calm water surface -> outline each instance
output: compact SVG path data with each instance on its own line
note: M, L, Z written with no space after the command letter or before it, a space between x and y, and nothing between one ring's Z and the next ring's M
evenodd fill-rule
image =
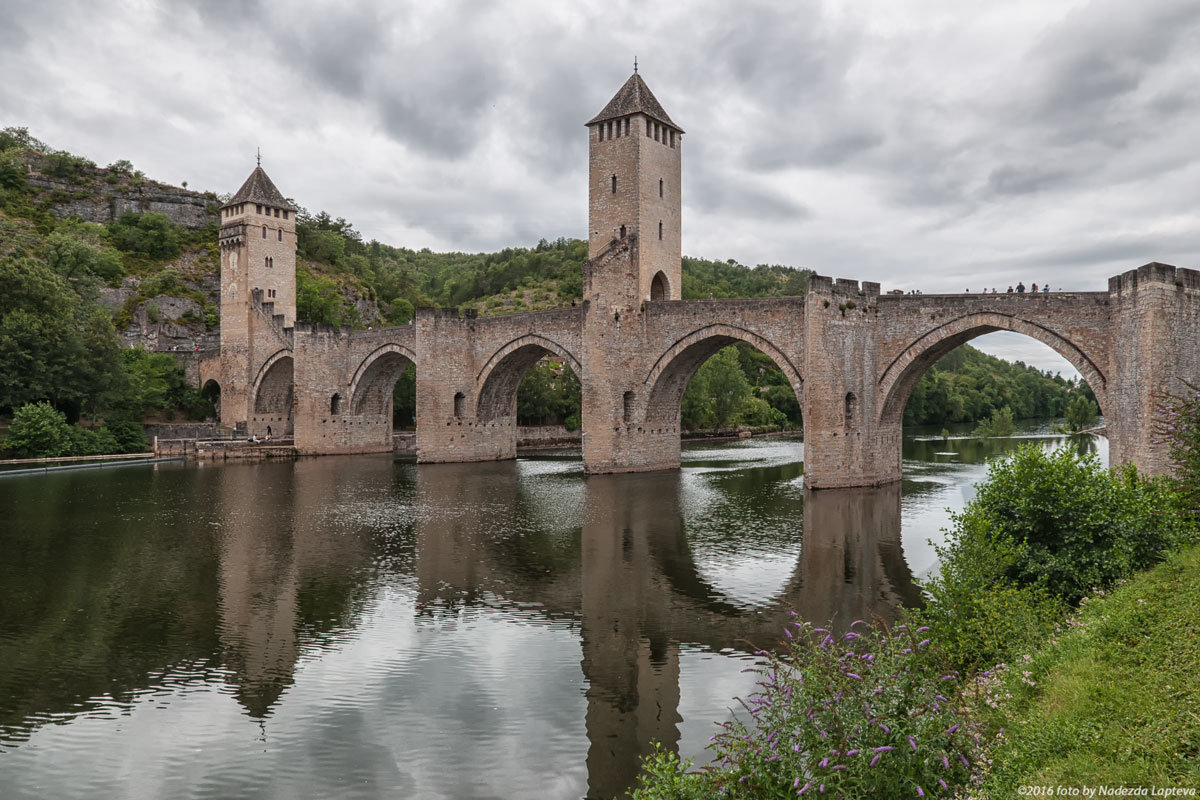
M932 540L986 472L984 461L1030 439L1048 447L1065 441L1034 429L1021 438L983 440L906 437L904 483L878 490L804 492L799 440L775 439L688 446L680 472L584 477L578 454L547 454L503 463L419 466L385 457L326 458L254 465L137 467L0 479L0 798L604 798L621 796L636 774L637 758L655 738L701 760L715 721L727 718L732 697L752 691L748 652L777 640L789 605L813 620L849 620L920 601L914 581L937 569Z

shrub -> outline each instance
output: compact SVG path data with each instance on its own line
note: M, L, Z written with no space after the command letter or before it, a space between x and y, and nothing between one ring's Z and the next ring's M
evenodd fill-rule
M121 250L146 256L152 258L174 258L180 252L181 242L178 229L165 214L157 213L146 213L126 212L115 222L108 226L113 245Z
M1009 436L1013 433L1014 427L1013 412L1009 406L994 410L990 419L979 422L973 433L980 437L998 437Z
M963 668L993 664L1045 633L1067 604L1075 604L1095 587L1107 588L1118 580L1161 560L1163 553L1196 538L1179 498L1165 481L1142 478L1131 468L1109 472L1091 455L1080 456L1072 447L1049 453L1028 444L1007 461L994 461L975 498L955 517L945 544L937 547L942 573L925 586L931 602L916 615L940 631L947 653Z
M120 452L118 443L113 435L108 429L104 428L94 431L72 426L69 430L70 449L68 454L75 456L106 455Z
M690 765L660 751L649 758L634 798L645 800L672 798L784 798L808 794L850 798L949 796L967 783L982 740L975 726L947 695L957 676L942 673L925 654L930 644L925 628L911 629L905 625L872 628L857 620L837 639L829 630L798 622L789 627L789 639L780 656L771 656L762 670L757 692L742 704L749 718L727 721L709 745L716 757L713 767L700 772L688 772Z
M1069 404L1066 411L1066 429L1070 432L1079 432L1094 425L1097 420L1097 406L1090 398L1082 394L1075 394Z
M147 302L145 308L148 320L153 323L159 322L162 318L162 311L158 304L153 302Z
M71 431L64 414L54 409L49 403L42 401L21 406L14 414L4 445L17 458L53 457L70 454L72 444Z
M147 452L149 448L148 440L141 424L133 420L125 418L114 418L107 421L105 427L114 440L116 449L112 452L129 453L140 453Z

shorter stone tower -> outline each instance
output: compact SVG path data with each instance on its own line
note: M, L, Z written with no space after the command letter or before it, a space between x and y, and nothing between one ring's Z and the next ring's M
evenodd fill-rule
M289 335L296 318L296 247L295 206L284 197L259 164L241 187L221 209L221 225L219 234L221 287L221 423L232 427L251 420L255 415L254 389L265 360L281 350L291 350Z
M676 300L681 298L681 171L682 129L675 125L636 70L600 113L587 123L589 130L589 258L596 261L621 239L636 237L634 278L637 286L633 297L639 300ZM610 302L618 295L634 287L602 286L610 281L627 284L629 275L608 275L602 270L589 276L594 290L603 293Z

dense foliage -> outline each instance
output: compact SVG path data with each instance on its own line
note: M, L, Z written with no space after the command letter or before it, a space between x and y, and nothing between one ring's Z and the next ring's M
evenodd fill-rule
M1082 456L1069 446L1050 453L1028 444L1007 460L993 462L974 499L955 517L945 544L937 547L942 572L924 586L931 603L919 615L942 635L943 649L956 665L965 668L985 666L1008 659L1015 648L1026 646L1044 636L1051 621L1097 587L1103 589L1159 561L1165 552L1194 540L1196 532L1178 495L1166 480L1141 477L1131 468L1108 471L1091 455Z
M946 422L977 422L991 418L993 413L1007 407L1014 419L1046 419L1062 417L1074 396L1081 394L1095 402L1091 390L1084 382L1070 382L1058 375L1051 376L1020 362L1011 363L963 345L949 353L932 366L914 388L905 411L904 422L908 425L942 424Z

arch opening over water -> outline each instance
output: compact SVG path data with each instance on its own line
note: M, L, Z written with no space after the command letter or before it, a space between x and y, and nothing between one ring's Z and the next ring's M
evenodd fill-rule
M1054 332L1030 322L993 314L981 314L956 320L913 343L892 362L879 381L880 423L909 425L940 424L965 422L978 423L1007 406L1015 419L1043 419L1064 417L1069 403L1080 394L1091 402L1101 415L1106 405L1106 378L1093 361L1079 348ZM1007 330L1005 345L997 354L986 352L997 348L994 340L975 341L981 337ZM976 382L972 372L982 369L991 371L985 392ZM1020 352L1014 352L1013 339L1019 342ZM963 347L969 342L976 342L976 347Z
M699 429L744 424L753 427L799 427L802 421L800 411L803 395L803 381L791 361L773 343L751 331L727 325L712 325L698 330L674 343L656 362L646 379L645 427L652 432L680 433L684 428Z
M479 373L476 409L476 423L488 425L544 424L554 422L567 408L561 401L564 394L571 397L574 410L579 408L579 363L573 354L552 340L536 335L527 335L511 341L498 350Z
M349 413L361 416L386 417L394 430L415 426L415 354L407 348L396 344L387 344L380 347L367 356L360 365L351 383L349 394Z

